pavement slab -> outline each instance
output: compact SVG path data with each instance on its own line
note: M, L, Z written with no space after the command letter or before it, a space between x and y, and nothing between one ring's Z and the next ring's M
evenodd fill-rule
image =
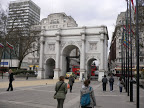
M53 99L55 84L58 80L43 80L31 79L27 81L24 79L20 79L15 81L14 91L6 91L7 85L0 87L0 108L56 108L57 106L57 100ZM112 92L110 92L109 88L109 84L107 84L107 91L105 92L102 91L102 83L97 81L91 81L91 86L93 87L97 105L95 108L136 108L136 87L134 84L134 102L130 102L129 99L129 97L125 91L124 89L122 93L119 92L119 89L117 85L117 78L115 78L114 91ZM69 89L64 103L64 108L79 108L80 98L80 90L83 84L84 83L77 80L74 84L73 89L71 94L69 91ZM144 108L144 90L142 89L140 89L140 108ZM0 83L1 86L3 82L8 84L8 81L6 80L1 82ZM29 83L29 85L25 86L25 83ZM65 81L68 82L68 80Z

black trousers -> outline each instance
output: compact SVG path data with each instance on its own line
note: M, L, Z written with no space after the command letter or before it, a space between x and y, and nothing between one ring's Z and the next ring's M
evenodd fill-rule
M70 85L70 92L72 92L72 85Z
M9 86L7 90L8 92L9 90L10 88L12 92L13 90L13 88L12 81L9 82Z
M64 100L65 99L57 99L58 105L57 103L57 108L63 108Z
M106 83L103 83L103 91L106 91Z

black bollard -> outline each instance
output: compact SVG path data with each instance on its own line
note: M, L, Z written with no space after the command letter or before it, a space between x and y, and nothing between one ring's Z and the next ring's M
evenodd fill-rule
M130 102L133 102L133 80L131 80L130 83Z
M125 89L127 93L127 87L128 89L127 84L127 77L125 80Z

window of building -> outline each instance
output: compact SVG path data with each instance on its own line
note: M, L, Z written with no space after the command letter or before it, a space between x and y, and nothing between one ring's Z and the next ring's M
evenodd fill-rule
M119 52L119 56L121 56L121 52Z
M140 57L142 55L142 51L140 51L139 53Z
M66 22L66 18L65 19L64 17L63 22Z
M121 43L121 39L119 39L119 43Z
M121 62L121 58L119 58L119 62Z
M139 42L141 43L142 42L142 38L139 38Z
M119 49L121 49L121 45L119 45Z
M143 62L143 58L141 56L140 61L141 62Z
M37 63L39 63L39 59L37 59Z

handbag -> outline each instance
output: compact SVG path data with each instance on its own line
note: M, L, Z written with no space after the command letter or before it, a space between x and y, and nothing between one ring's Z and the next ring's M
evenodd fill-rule
M53 98L56 99L57 99L56 96L57 93L64 82L59 86L59 87L55 94L54 94Z
M67 83L67 89L71 88L70 87L69 83L68 85Z

